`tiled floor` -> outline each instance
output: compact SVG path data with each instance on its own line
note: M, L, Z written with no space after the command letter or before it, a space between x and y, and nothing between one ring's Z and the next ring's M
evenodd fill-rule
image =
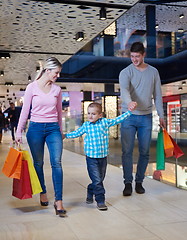
M108 164L107 175L105 180L106 194L106 198L108 207L108 211L104 212L97 210L95 203L90 205L85 204L86 187L89 182L87 174L84 156L65 150L63 154L64 184L64 205L68 212L68 217L64 219L60 218L54 214L53 203L53 190L51 178L51 170L48 159L48 154L46 149L45 162L45 175L50 203L49 207L41 207L39 204L39 196L35 195L32 199L24 200L19 200L11 196L11 189L12 181L0 173L0 240L84 240L181 240L186 240L187 232L187 192L151 179L145 178L144 184L146 191L144 195L139 195L133 192L133 195L129 197L122 197L123 186L121 169ZM6 136L3 143L0 146L0 168L2 168L8 149L10 137ZM22 146L27 149L26 143Z

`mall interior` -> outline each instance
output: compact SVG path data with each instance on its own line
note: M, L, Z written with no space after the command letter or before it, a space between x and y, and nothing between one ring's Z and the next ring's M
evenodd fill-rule
M63 156L62 161L64 177L63 201L67 212L67 218L60 218L55 215L53 205L54 197L48 151L45 147L45 176L50 204L47 208L40 206L38 193L30 199L20 200L12 196L12 180L0 172L0 240L22 239L35 240L61 240L93 240L181 240L186 239L187 229L187 104L187 1L157 0L114 0L63 0L10 0L0 2L0 107L8 123L8 113L11 101L21 110L24 100L24 95L27 85L33 81L44 60L52 56L56 57L62 64L62 70L56 84L60 86L62 91L62 121L64 133L76 130L87 118L87 105L92 102L98 102L102 104L103 112L107 118L116 118L121 112L121 105L119 79L119 72L130 64L130 48L133 42L139 41L143 43L146 49L145 62L157 68L160 75L165 122L167 131L185 154L179 158L171 157L165 158L165 169L159 171L159 178L156 177L157 136L160 130L159 119L153 101L153 122L152 137L150 149L150 158L144 182L145 194L138 194L134 191L132 196L124 197L122 193L124 188L121 158L120 126L116 125L110 128L109 150L107 172L105 181L107 212L98 211L95 203L89 205L85 203L86 195L86 188L90 181L87 173L84 150L84 136L73 139L63 139ZM1 170L10 148L13 144L9 124L2 131L2 140L0 144L0 164ZM133 156L134 161L133 168L135 173L139 152L136 139ZM29 119L23 134L22 149L29 151L26 135Z

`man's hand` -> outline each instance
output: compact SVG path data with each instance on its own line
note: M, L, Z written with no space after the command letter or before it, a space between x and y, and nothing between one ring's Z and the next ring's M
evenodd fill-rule
M128 110L131 111L135 110L136 106L137 106L137 102L132 101L132 103L131 101L128 105Z
M166 124L164 118L159 118L160 126L160 127L165 128L166 128Z

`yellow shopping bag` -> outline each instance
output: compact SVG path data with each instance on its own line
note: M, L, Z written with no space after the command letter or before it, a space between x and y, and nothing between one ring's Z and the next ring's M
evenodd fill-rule
M42 190L37 174L33 165L32 160L28 151L25 150L21 153L23 153L23 160L27 160L28 164L28 166L30 178L32 190L32 195L42 192Z

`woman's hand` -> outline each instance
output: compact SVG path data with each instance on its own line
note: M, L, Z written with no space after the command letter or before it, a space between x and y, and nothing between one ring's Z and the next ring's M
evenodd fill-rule
M16 140L15 138L17 144L21 144L22 142L22 137L20 136L16 136Z

